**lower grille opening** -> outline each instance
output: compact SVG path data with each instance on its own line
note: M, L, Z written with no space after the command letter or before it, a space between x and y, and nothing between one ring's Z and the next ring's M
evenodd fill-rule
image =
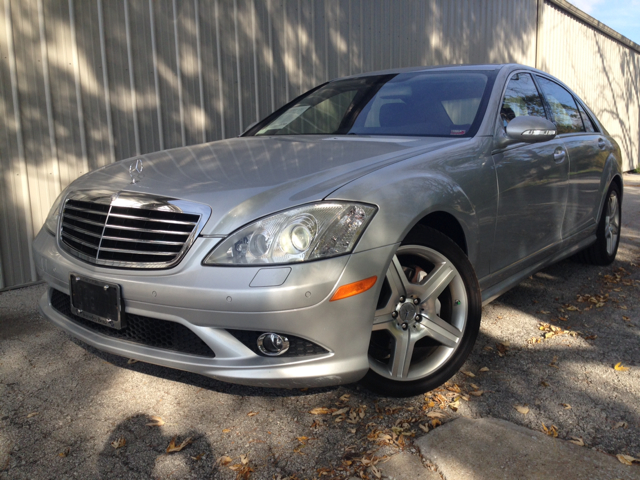
M280 334L288 338L290 345L288 350L277 358L285 357L306 356L317 355L329 353L326 349L314 343L299 337L287 334ZM227 329L227 331L252 351L261 356L265 355L259 351L257 345L258 337L266 331L255 331L243 330Z
M52 288L51 299L52 307L61 314L78 324L97 333L113 338L151 347L158 348L193 355L214 358L216 354L193 331L179 323L142 316L127 314L127 326L119 331L93 322L73 314L70 308L70 296Z

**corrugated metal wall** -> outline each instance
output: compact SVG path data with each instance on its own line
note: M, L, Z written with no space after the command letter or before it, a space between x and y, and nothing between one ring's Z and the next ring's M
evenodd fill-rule
M36 275L30 253L31 239L41 226L54 199L65 186L81 174L114 161L143 153L233 136L290 99L324 80L353 73L403 66L455 63L536 63L538 0L110 0L0 0L0 288L35 281ZM547 68L574 86L562 60L554 61ZM549 55L562 57L568 50L554 50L548 42ZM605 102L595 111L607 122ZM605 56L612 50L604 37ZM639 82L636 55L635 80ZM562 35L551 28L549 35ZM618 69L611 76L618 82Z

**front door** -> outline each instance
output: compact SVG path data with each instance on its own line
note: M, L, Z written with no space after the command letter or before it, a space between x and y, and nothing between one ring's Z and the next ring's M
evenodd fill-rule
M491 264L492 274L525 259L535 260L535 254L558 245L562 237L562 227L567 195L569 160L565 147L559 138L550 141L532 144L522 143L513 144L493 155L497 176L499 194L494 242ZM516 73L509 80L502 105L499 129L504 128L511 119L523 115L547 117L542 101L530 73Z

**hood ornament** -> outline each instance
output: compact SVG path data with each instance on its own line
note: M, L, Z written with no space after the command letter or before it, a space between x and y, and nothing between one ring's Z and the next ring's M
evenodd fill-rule
M130 165L129 170L129 174L131 177L131 184L135 184L141 181L143 168L142 159L138 158L135 163Z

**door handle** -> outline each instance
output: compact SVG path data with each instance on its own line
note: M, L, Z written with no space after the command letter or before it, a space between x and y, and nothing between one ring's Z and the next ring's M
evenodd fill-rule
M565 160L566 154L565 150L561 148L557 148L554 153L554 158L556 163L561 163Z
M604 139L600 138L598 140L598 145L600 149L604 150L606 146Z

